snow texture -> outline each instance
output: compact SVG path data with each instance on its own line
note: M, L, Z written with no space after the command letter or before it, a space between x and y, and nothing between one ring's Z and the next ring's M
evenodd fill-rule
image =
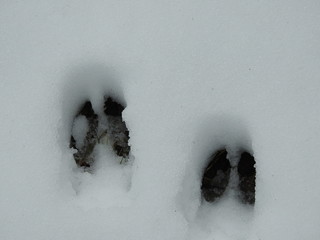
M266 240L270 239L313 240L320 238L320 177L320 106L320 47L320 2L316 0L304 1L259 1L255 0L197 1L114 0L100 1L49 0L37 1L5 1L0 8L0 99L1 106L0 149L1 168L0 181L0 239L10 240L27 239L59 239L100 240L104 239L203 240L207 239L228 240ZM105 144L100 144L94 149L97 162L91 172L86 172L76 166L69 144L71 133L77 132L73 125L73 120L82 104L88 100L97 114L102 117L104 96L110 96L125 106L123 117L130 134L130 156L127 164L118 164L121 160ZM237 199L236 178L220 199L213 203L203 201L200 190L202 174L212 153L225 147L233 160L242 149L252 153L256 162L256 201L254 206L244 205Z

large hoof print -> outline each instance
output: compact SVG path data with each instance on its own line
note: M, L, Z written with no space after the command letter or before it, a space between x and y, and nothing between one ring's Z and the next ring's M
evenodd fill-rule
M210 161L204 172L202 180L202 184L201 188L204 199L209 202L214 202L218 198L222 196L225 191L227 187L229 182L231 166L229 161L227 158L227 153L226 149L216 151L210 159Z
M74 119L70 142L70 147L76 150L73 156L75 161L78 166L88 168L92 166L95 161L93 153L96 145L102 143L110 145L117 156L122 157L121 163L128 160L130 150L130 146L128 145L129 137L129 132L122 118L122 113L124 109L124 106L114 100L110 97L106 97L104 104L104 112L107 118L106 124L99 124L98 116L93 109L90 101L86 101L78 112Z
M255 189L256 185L255 183L256 175L255 162L254 158L251 154L246 151L242 152L235 171L235 167L231 167L230 160L227 158L228 152L224 149L216 151L210 159L210 161L203 174L201 189L203 198L209 202L213 202L223 195L226 190L228 186L230 177L230 173L236 171L238 175L239 182L237 183L240 198L243 203L250 204L254 205L255 201Z
M247 152L243 152L241 155L240 160L238 164L237 170L239 175L239 186L241 200L245 203L252 204L256 203L255 202L255 188L256 184L255 183L256 175L255 162L254 158L251 154Z

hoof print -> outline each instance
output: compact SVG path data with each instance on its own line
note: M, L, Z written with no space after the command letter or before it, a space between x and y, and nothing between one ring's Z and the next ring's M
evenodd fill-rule
M95 114L90 101L86 101L81 108L75 118L73 123L72 134L70 140L70 148L76 149L78 151L73 155L75 161L79 167L84 167L88 168L93 164L94 160L92 153L96 144L98 140L98 116Z
M128 158L130 151L130 146L128 145L129 137L129 132L127 128L125 123L122 118L122 113L125 107L119 103L115 101L110 97L107 97L104 104L104 113L106 114L108 122L107 136L114 151L117 155L126 159Z
M229 161L227 158L227 152L224 148L220 150L216 151L210 159L210 161L208 165L205 169L202 180L202 184L201 188L204 199L209 202L213 202L222 195L225 191L228 185L230 176L231 166Z
M130 146L128 145L129 137L129 132L122 118L122 113L124 109L124 106L114 100L110 97L105 98L104 106L104 110L107 120L107 125L99 124L98 116L93 109L90 101L86 101L80 109L75 117L73 122L72 133L70 139L69 147L75 149L76 151L73 156L75 161L79 167L90 168L95 161L93 153L96 144L101 143L105 143L110 145L117 156L122 157L121 164L123 160L127 161L130 151Z
M255 162L254 158L251 154L247 152L243 152L241 155L237 170L239 175L239 186L241 200L245 203L252 204L256 203L255 202L255 188L256 184L255 183L256 175Z

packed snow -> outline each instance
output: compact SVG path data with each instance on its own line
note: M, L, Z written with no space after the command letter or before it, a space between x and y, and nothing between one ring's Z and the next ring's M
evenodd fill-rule
M86 134L88 130L88 122L85 116L77 116L79 117L75 118L72 129L71 134L76 140L77 138L76 146L77 148L81 148L84 144Z
M315 240L320 238L320 120L320 46L320 2L315 0L305 1L261 1L257 0L239 1L154 1L115 1L34 0L28 1L2 1L0 12L0 83L1 117L0 158L2 162L0 178L0 240L84 239L99 240L103 239L216 240L271 240L296 239ZM73 159L74 149L69 148L70 135L75 134L82 140L88 126L85 118L74 119L82 104L90 99L94 110L99 116L103 115L104 96L111 96L126 106L123 112L123 118L130 134L129 144L131 148L129 159L125 164L105 143L98 144L94 150L96 161L90 172L78 167ZM251 152L256 160L256 201L254 206L242 203L237 196L237 178L232 173L229 187L221 198L212 203L205 202L201 195L201 177L211 154L225 146L234 165L241 149Z

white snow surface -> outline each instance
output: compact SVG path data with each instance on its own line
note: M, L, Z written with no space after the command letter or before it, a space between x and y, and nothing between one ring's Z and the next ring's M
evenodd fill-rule
M29 239L78 240L124 239L195 240L259 240L296 239L313 240L320 239L320 105L320 27L320 2L316 0L305 1L285 0L168 1L138 0L76 1L72 0L14 1L3 0L0 9L0 99L1 108L0 147L1 170L0 179L0 239L7 240ZM100 144L95 150L97 162L92 172L84 172L75 165L69 143L74 118L84 100L90 100L97 114L103 114L103 97L109 95L126 105L123 116L130 133L131 156L127 165L121 165L111 150ZM255 207L240 204L231 188L216 203L206 203L201 198L200 186L202 173L211 153L224 146L235 156L240 149L247 149L255 156L257 170Z

